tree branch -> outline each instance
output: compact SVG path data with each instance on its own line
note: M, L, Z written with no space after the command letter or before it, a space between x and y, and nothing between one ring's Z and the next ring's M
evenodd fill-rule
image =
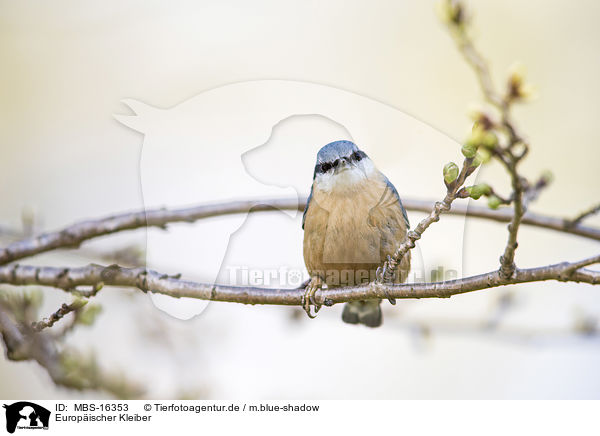
M170 223L191 223L204 218L250 212L272 211L278 209L303 211L307 198L294 199L281 198L246 201L237 201L211 204L179 209L160 209L144 210L114 215L98 219L78 222L59 231L46 233L36 237L15 242L0 250L0 265L60 248L75 248L85 241L98 237L124 231L150 227L166 228ZM564 219L526 212L522 220L523 224L544 228L600 241L600 229L579 224L571 225ZM452 215L462 215L502 222L510 222L513 214L511 208L494 210L484 207L456 204L446 213ZM436 206L434 201L412 199L403 199L403 204L407 210L429 213Z
M255 211L270 211L277 208L303 210L304 206L296 200L286 199L272 199L267 205L265 201L254 201L250 200L211 204L187 208L169 210L164 208L149 210L144 210L110 216L104 218L79 222L60 231L43 234L37 237L12 243L0 251L0 265L30 256L59 248L77 248L83 242L90 239L123 231L149 227L157 227L165 229L169 223L185 222L190 223L204 218Z
M70 291L80 286L96 286L100 283L109 286L136 288L143 291L161 294L177 298L185 297L205 300L251 304L288 305L301 305L304 289L288 289L230 286L189 281L143 268L126 268L113 265L106 267L92 264L85 267L71 268L44 267L20 265L0 266L0 282L19 286L28 285L38 285L58 288ZM315 298L317 303L330 306L336 303L391 297L399 299L446 298L454 295L506 285L553 280L565 282L581 282L595 285L600 284L600 272L582 268L600 262L600 254L577 262L566 262L529 269L516 269L515 274L508 278L502 277L498 270L470 277L442 282L428 283L384 284L368 284L360 286L325 289L318 291Z
M6 347L6 355L8 359L17 361L34 360L45 370L56 385L78 390L99 390L104 391L118 398L139 398L143 392L142 388L136 384L129 383L121 376L113 374L108 374L100 370L95 359L77 355L67 349L59 349L53 336L45 332L35 333L25 320L17 321L9 308L0 303L0 332Z

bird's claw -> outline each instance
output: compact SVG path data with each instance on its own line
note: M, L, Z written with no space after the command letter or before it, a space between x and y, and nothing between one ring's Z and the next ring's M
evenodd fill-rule
M385 296L390 303L390 304L395 305L396 303L396 299L390 295L388 291L385 289L385 285L382 283L377 281L373 284L377 287L383 288L383 292ZM378 268L378 273L380 270L380 268Z
M305 292L302 297L302 306L309 318L314 319L321 307L317 302L315 298L315 293L320 289L322 285L322 281L318 278L314 278L310 280L305 289ZM311 305L314 306L314 315L311 310L311 309Z

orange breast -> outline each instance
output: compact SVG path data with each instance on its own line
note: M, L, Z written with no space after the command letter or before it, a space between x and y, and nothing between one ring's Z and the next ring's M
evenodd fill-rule
M406 227L401 207L393 193L384 181L367 180L348 189L326 192L321 191L315 187L313 191L313 197L306 214L304 230L304 258L306 266L311 276L319 276L330 286L344 286L370 282L375 278L375 271L406 237ZM399 266L402 272L396 281L404 281L411 261L407 259Z

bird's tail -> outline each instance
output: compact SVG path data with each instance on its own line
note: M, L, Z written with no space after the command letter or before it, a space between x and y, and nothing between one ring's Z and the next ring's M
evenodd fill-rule
M380 305L381 300L366 300L364 301L355 301L347 303L345 305L342 316L342 320L347 323L354 324L362 324L371 327L379 327L382 323L382 313Z

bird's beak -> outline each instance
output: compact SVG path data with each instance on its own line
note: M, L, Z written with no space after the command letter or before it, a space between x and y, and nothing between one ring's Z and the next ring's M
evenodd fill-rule
M349 158L343 158L344 166L347 169L355 168L358 166Z

